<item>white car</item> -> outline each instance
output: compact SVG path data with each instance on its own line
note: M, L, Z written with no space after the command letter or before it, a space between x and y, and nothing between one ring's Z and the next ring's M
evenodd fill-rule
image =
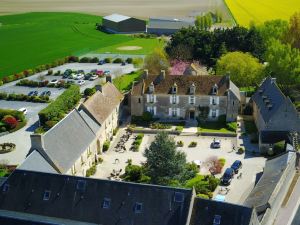
M52 80L51 79L50 84L57 84L58 82L58 80L56 79Z
M81 86L82 85L86 82L84 80L80 80L76 83Z
M99 77L96 75L92 75L89 80L92 81L97 79Z
M213 139L215 140L211 143L211 147L214 148L220 148L221 146L221 140L217 140Z
M18 111L23 113L25 116L27 113L27 108L20 108Z
M84 78L84 74L78 74L75 79L76 80L80 80Z

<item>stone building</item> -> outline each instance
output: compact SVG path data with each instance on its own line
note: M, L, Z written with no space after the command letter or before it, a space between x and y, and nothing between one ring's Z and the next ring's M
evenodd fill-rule
M190 120L194 120L199 116L205 117L205 119L212 120L217 120L219 116L224 115L226 116L226 121L235 121L239 112L240 106L240 91L228 76L211 76L207 75L203 76L166 75L164 70L160 75L149 75L147 71L145 71L143 79L138 83L133 85L130 95L131 115L140 116L147 111L152 113L154 117L162 119L176 120L181 119Z
M273 145L275 143L283 140L294 144L292 140L291 133L293 132L300 133L300 122L298 113L296 109L290 99L290 98L285 96L277 85L275 78L267 77L262 83L256 92L252 97L251 100L253 107L253 114L254 120L258 130L259 138L259 147L261 153L266 153Z

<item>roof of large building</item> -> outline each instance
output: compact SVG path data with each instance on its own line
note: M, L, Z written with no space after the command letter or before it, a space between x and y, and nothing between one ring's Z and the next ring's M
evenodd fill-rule
M16 170L0 188L0 208L1 212L6 211L21 213L33 214L32 219L35 219L34 215L73 220L97 224L111 225L115 224L124 225L140 224L147 225L185 225L187 221L189 209L192 197L192 190L150 185L121 182L55 174Z
M244 205L246 206L255 208L258 213L264 212L269 206L269 201L274 191L274 190L282 176L291 158L296 156L294 152L287 152L282 155L272 159L266 161L264 171L262 176L250 194L245 201Z
M159 94L171 94L171 89L176 83L177 87L177 94L184 95L189 94L191 85L194 84L195 86L195 95L211 95L213 86L216 84L218 88L217 94L215 95L221 96L226 95L226 91L228 90L229 86L229 79L225 76L215 76L211 75L199 76L193 76L171 75L166 75L163 79L161 75L147 75L149 77L134 85L132 91L132 95L141 95L147 92L152 81L154 85L154 93Z
M99 125L103 124L104 122L107 118L120 103L123 98L123 96L119 91L112 83L108 82L102 87L102 92L98 91L85 102L81 105L81 109L85 110L88 113L99 123Z
M283 107L283 105L287 103L288 101L286 100L288 100L277 85L275 79L270 77L267 77L262 83L258 89L252 97L252 99L256 104L258 108L261 115L265 122L268 122L272 117L272 116L276 114L279 109Z
M18 169L22 170L26 170L42 172L54 173L58 173L38 151L35 150L29 154L25 160L18 168Z
M62 174L68 171L76 161L88 147L95 137L95 135L91 129L85 121L81 116L79 112L75 109L70 113L62 120L47 132L41 136L44 146L44 152L40 152L41 154L45 153L51 161Z
M112 14L104 17L103 18L103 19L108 20L115 22L120 22L128 19L132 17L129 17L124 15L118 14Z
M148 29L180 29L183 27L194 26L194 18L176 18L158 17L156 18L150 18L149 21Z
M251 221L252 209L244 206L232 204L224 202L215 201L204 199L198 198L194 198L194 204L191 218L190 225L211 225L215 224L234 225L249 225ZM219 221L219 223L216 222Z

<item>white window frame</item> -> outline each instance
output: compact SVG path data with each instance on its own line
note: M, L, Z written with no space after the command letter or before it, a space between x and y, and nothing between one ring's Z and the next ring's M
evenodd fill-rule
M171 113L172 117L177 117L177 108L172 108L172 115Z
M173 104L177 104L177 96L176 95L172 95L171 98L171 103Z
M217 110L216 109L212 109L211 117L213 118L217 118Z
M150 93L149 98L150 103L154 103L155 101L155 97L152 93L151 95Z
M194 105L196 101L195 102L195 97L196 96L192 95L190 96L189 97L189 103L193 105Z

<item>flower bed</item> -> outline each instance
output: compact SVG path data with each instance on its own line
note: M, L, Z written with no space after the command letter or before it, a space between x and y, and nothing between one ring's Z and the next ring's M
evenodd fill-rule
M0 145L0 154L4 154L12 151L15 150L16 146L15 144L11 143L3 143L1 144Z
M25 117L23 113L16 110L14 110L0 109L0 131L1 133L10 132L10 133L16 131L20 129L26 125L26 121Z
M132 145L131 150L135 152L138 152L144 136L144 134L138 134L135 140Z

